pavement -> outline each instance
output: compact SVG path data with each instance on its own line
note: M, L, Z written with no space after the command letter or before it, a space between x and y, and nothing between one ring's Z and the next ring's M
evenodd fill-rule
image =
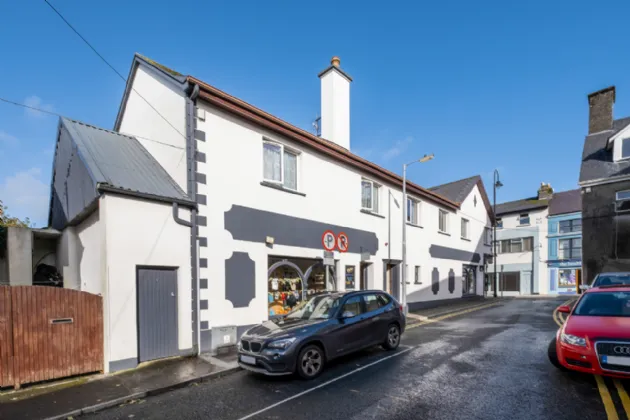
M332 362L320 377L312 381L304 381L293 377L271 378L240 371L229 375L85 416L89 420L138 419L162 419L166 418L239 420L254 419L377 419L408 420L421 418L440 419L619 419L630 418L629 383L574 373L561 372L552 366L547 359L547 347L562 321L554 309L566 301L565 297L556 299L497 299L477 308L468 307L458 311L431 317L410 326L405 333L399 350L388 352L376 348Z
M26 419L32 420L41 419L62 419L96 411L122 404L134 403L147 397L211 379L239 369L236 362L236 355L228 355L216 358L208 356L201 358L192 357L184 358L177 358L144 364L139 368L110 375L87 379L83 378L78 382L68 381L68 385L50 391L44 387L42 394L40 387L27 388L14 392L5 392L0 395L0 419L9 419L13 420Z

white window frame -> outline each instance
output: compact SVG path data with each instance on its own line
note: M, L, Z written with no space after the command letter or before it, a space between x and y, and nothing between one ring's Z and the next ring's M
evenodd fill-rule
M292 191L299 191L300 181L299 183L300 159L301 152L293 148L288 147L281 143L273 140L263 139L263 180L266 182L273 183ZM264 169L264 144L268 144L280 147L280 181L271 179L265 178ZM285 185L284 181L284 158L285 152L296 156L296 189L292 188Z
M519 214L519 219L518 217L519 222L519 226L530 226L531 224L531 215L528 213L521 213L523 214ZM527 224L522 223L522 219L526 218L529 220ZM525 217L524 217L522 216L527 216Z
M470 220L465 218L461 218L461 230L462 230L461 234L461 238L463 239L470 240L470 235L471 237L470 230Z
M413 197L408 196L407 201L412 203L412 206L414 218L410 218L409 207L408 205L407 209L407 223L418 226L420 226L421 219L420 217L421 201Z
M421 277L421 266L417 265L414 268L414 284L422 284Z
M501 217L497 217L495 222L496 224L496 228L499 229L503 229L503 221Z
M441 209L438 209L438 218L439 216L438 223L438 231L442 233L448 234L449 232L449 212L445 210ZM445 216L444 221L445 219L445 226L444 230L440 229L440 222L442 214L446 215Z
M616 194L616 201L626 201L630 200L630 190L623 190L621 191L617 191ZM622 195L620 198L620 194ZM625 194L625 198L624 196Z
M361 208L366 211L368 211L372 213L379 214L381 201L380 198L380 193L382 185L376 182L366 178L361 178ZM371 184L371 200L370 207L363 207L363 185L364 181ZM375 197L376 197L377 206L374 209Z
M630 159L630 155L624 156L623 153L623 148L624 144L626 141L630 141L630 137L626 137L621 139L621 144L619 149L619 153L621 157L621 160L625 160Z

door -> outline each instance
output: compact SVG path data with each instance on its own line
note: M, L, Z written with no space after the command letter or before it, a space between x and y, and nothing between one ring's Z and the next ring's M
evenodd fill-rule
M177 271L173 269L139 268L137 283L137 317L139 362L141 362L178 355L178 333L177 322L178 318L177 307Z
M581 291L580 287L582 283L581 269L576 269L576 293L581 293Z
M520 274L522 274L521 279L521 294L527 295L531 294L532 271L525 271Z
M367 340L366 334L369 326L364 309L362 295L349 297L343 304L339 314L340 316L338 320L339 324L338 328L331 333L333 336L332 345L334 348L334 354L337 356L351 352L362 348Z
M365 263L361 263L360 268L360 290L366 290L369 288L368 285L368 270L369 264Z
M476 292L476 266L468 265L463 265L462 272L462 295L474 295Z
M380 343L384 341L387 336L387 328L389 324L389 318L385 311L382 301L385 295L371 293L363 295L364 302L366 313L365 312L366 318L369 322L369 327L365 334L368 338L366 345ZM382 296L380 300L378 296Z
M390 295L394 295L393 285L393 275L394 265L390 264L386 264L386 292L390 294Z

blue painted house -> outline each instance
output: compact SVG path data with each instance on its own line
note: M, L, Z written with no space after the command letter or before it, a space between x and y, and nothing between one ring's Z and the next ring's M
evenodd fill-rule
M554 194L549 206L548 223L548 251L549 293L568 294L577 294L582 277L582 199L580 190L578 189Z

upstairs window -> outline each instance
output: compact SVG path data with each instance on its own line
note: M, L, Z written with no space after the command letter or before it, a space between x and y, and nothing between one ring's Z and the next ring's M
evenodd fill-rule
M560 221L559 224L559 233L563 233L580 232L582 229L582 220L580 219L574 219L572 220Z
M626 138L622 140L622 159L625 159L630 158L630 138Z
M528 213L524 213L519 215L519 225L523 226L526 225L530 225L530 217Z
M462 218L461 221L461 237L464 239L470 239L470 224L469 220Z
M496 228L498 229L502 229L503 227L503 222L502 218L496 218Z
M515 253L528 252L532 251L533 239L532 237L527 237L523 238L518 238L498 241L497 246L497 253L503 254L508 253Z
M420 217L419 219L420 202L412 198L407 198L407 222L415 225L419 225Z
M625 190L627 191L620 191L616 192L616 211L624 213L630 211L630 190Z
M363 179L361 183L361 203L362 209L375 213L379 213L379 198L380 186L372 181Z
M440 232L444 233L448 233L448 212L440 209L439 212L439 223L438 227Z
M263 179L268 182L276 183L288 189L297 190L297 176L298 154L281 144L267 141L263 142Z
M561 239L558 244L558 255L560 259L580 259L582 251L582 242L581 238L574 238L572 239Z

